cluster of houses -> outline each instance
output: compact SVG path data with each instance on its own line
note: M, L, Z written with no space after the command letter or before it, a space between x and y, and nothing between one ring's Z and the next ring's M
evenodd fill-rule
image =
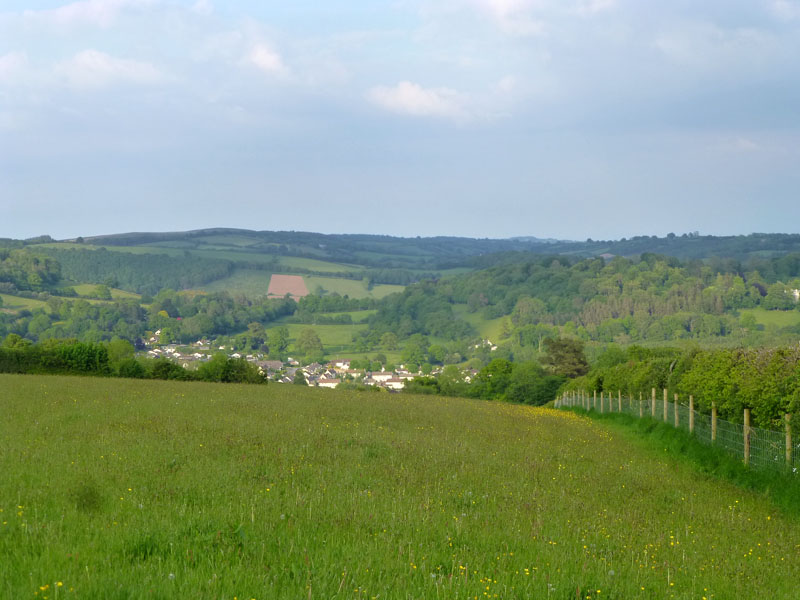
M346 359L335 359L325 364L315 363L304 366L292 365L291 360L285 364L280 361L255 361L265 374L279 383L292 383L300 372L309 386L313 386L325 388L334 388L344 381L353 382L397 391L403 389L407 382L420 375L419 373L412 373L402 367L394 371L368 371L360 369L351 369L350 361Z
M293 383L296 376L301 373L308 385L325 388L334 388L345 381L383 388L393 391L402 390L407 382L421 374L413 373L402 367L394 371L368 371L361 369L351 369L350 359L334 359L325 364L315 363L304 366L290 357L286 361L266 360L262 354L242 354L238 352L228 353L229 358L243 358L257 366L260 372L271 380L281 383ZM209 340L201 339L189 345L187 349L173 344L157 347L160 331L156 331L149 341L150 349L146 351L146 355L152 358L167 358L187 368L193 368L193 364L211 360L212 345ZM226 352L226 346L220 346L213 351ZM439 372L435 370L430 375L435 375Z

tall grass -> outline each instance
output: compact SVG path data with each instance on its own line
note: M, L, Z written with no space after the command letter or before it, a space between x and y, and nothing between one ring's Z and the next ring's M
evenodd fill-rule
M604 425L568 412L468 400L308 389L297 386L251 386L0 375L0 598L212 598L216 599L331 598L686 598L797 597L799 523L782 515L766 498L703 476L685 464L637 446Z
M596 419L609 426L614 427L616 432L638 442L651 450L664 453L676 460L686 461L699 471L727 481L745 489L763 494L790 516L800 519L800 476L794 473L771 470L761 470L746 466L741 459L734 458L730 453L719 447L710 446L703 443L683 429L677 429L671 424L647 417L641 419L624 413L605 413L587 412L576 408L574 412Z

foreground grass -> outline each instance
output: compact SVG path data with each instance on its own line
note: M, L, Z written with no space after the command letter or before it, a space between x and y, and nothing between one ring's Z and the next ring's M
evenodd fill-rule
M313 390L294 386L247 386L0 375L0 598L222 598L736 598L762 594L770 598L795 598L800 566L800 523L782 516L767 499L700 475L691 467L637 446L598 423L567 412L465 400Z
M722 448L706 445L683 429L677 429L669 423L647 417L641 419L625 413L608 413L586 412L579 408L571 410L577 414L601 421L622 436L651 450L668 455L672 458L687 462L700 472L725 480L742 488L763 494L787 515L800 519L800 477L788 471L757 469L745 466L741 458L735 457Z

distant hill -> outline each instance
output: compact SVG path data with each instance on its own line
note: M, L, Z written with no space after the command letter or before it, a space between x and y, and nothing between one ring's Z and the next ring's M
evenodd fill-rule
M684 258L698 258L723 257L741 260L755 256L766 258L800 251L800 234L753 233L748 235L724 236L701 235L696 232L662 237L643 235L617 240L595 240L575 241L529 236L519 236L506 239L472 238L448 236L424 237L401 237L367 234L328 234L292 231L261 231L227 228L211 228L184 232L135 232L86 237L82 242L93 245L129 247L156 247L193 250L229 250L246 254L272 254L323 259L367 267L444 269L468 265L470 257L503 252L529 252L539 254L567 254L590 257L604 255L637 256L643 253L653 253ZM25 242L31 244L52 242L48 235Z

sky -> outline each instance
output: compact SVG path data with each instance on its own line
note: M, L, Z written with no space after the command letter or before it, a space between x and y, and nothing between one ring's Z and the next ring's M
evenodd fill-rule
M800 0L324 0L78 0L0 0L0 237L25 238L47 233L57 239L133 231L179 231L210 227L425 236L446 235L498 238L521 236L567 239L605 239L697 231L715 235L800 231Z

